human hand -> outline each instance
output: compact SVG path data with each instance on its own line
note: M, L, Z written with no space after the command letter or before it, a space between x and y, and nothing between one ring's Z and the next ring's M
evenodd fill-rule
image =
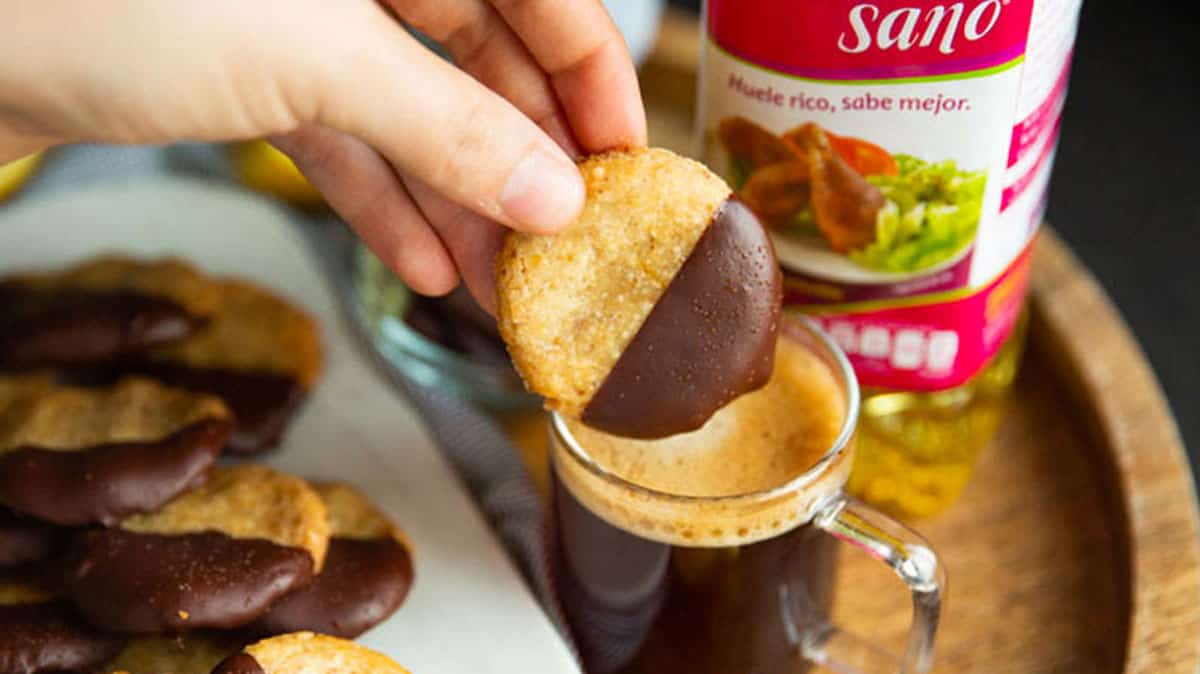
M31 4L0 0L5 21L0 30L0 162L53 145L74 142L161 143L179 140L227 141L267 136L294 159L305 174L384 262L418 292L441 295L463 279L485 309L495 306L491 262L505 227L536 233L556 231L570 222L582 206L584 188L570 156L645 143L646 127L634 69L618 32L597 0L348 0L333 4L316 0L209 0L111 0L102 4L49 0ZM447 64L407 34L397 17L444 45L460 68Z

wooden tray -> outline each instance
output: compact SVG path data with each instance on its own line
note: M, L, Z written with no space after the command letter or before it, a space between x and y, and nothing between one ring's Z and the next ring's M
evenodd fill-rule
M950 590L939 641L936 672L1195 674L1200 666L1200 552L1195 494L1182 443L1161 390L1135 339L1095 280L1052 232L1045 232L1038 245L1032 281L1033 322L1027 360L1001 434L981 458L976 476L959 503L945 515L916 524L941 553L950 574ZM652 143L690 154L699 29L692 16L668 12L658 46L641 72L650 119ZM899 650L908 628L910 605L895 580L866 557L846 553L841 569L834 618Z

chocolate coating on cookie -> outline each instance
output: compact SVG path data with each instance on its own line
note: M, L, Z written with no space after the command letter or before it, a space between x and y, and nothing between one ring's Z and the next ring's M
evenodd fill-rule
M366 540L334 537L331 541L324 568L310 585L285 597L249 629L252 633L268 635L307 630L347 638L354 638L381 622L396 611L406 598L413 579L412 561L406 547L392 537Z
M121 648L125 638L91 628L80 620L69 602L57 599L44 602L0 605L0 674L37 674L41 673L86 672L108 660Z
M172 385L216 396L224 400L234 413L236 426L228 448L234 454L250 455L278 446L291 419L319 378L322 367L322 351L319 325L305 311L267 289L238 280L224 280L217 283L221 301L210 322L199 333L184 341L153 350L128 366L128 371L150 375Z
M684 264L584 410L582 420L589 425L614 434L638 438L657 438L697 429L707 421L715 411L742 394L762 387L768 381L772 369L779 318L782 284L770 239L754 214L740 201L729 200L722 206Z
M265 674L265 671L254 657L245 653L238 653L230 656L220 663L212 670L212 674Z
M213 667L231 654L240 650L248 641L240 634L202 630L188 632L138 636L130 639L118 655L95 670L93 674L209 674Z
M291 419L307 396L307 392L295 378L283 374L260 371L194 367L172 362L146 362L129 366L129 371L152 377L166 384L196 392L213 395L223 400L237 419L226 448L229 453L240 455L253 455L270 448L278 446Z
M5 508L0 508L0 567L10 567L46 559L56 550L62 536L62 530L47 523L21 516Z
M607 153L586 159L579 165L588 193L582 213L566 230L551 236L507 235L496 262L498 323L515 365L529 389L543 396L549 409L618 434L652 439L697 428L723 403L766 382L781 297L775 252L759 220L740 204L730 203L730 186L703 165L664 150L650 148Z
M0 502L16 510L57 524L76 525L96 522L111 524L131 513L153 511L181 492L204 481L206 470L215 462L232 429L232 422L226 418L200 421L166 437L156 441L111 443L74 451L61 451L30 446L0 453Z
M213 532L168 535L137 533L117 528L82 533L66 589L86 619L92 624L130 633L150 633L205 628L229 629L245 625L263 614L276 600L312 581L314 560L306 550L284 546L261 539L243 539Z
M69 367L105 362L180 340L197 332L206 323L169 298L124 290L85 290L81 289L37 290L16 282L2 282L0 286L0 305L5 309L0 318L0 370L21 370Z

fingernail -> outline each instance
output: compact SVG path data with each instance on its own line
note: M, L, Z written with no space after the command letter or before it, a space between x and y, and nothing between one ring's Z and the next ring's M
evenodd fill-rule
M578 214L584 202L584 187L577 168L574 164L544 150L536 149L521 161L511 175L500 197L500 205L506 215L530 231L541 233L553 233L567 226Z

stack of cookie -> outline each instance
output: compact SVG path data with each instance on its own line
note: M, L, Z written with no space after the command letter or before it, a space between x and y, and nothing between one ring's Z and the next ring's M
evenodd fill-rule
M392 614L405 599L413 578L410 545L398 528L350 485L311 482L254 464L217 465L222 453L249 456L279 446L289 421L319 378L321 363L318 329L309 317L277 296L243 282L207 277L180 260L141 261L107 256L61 272L0 278L0 674L78 672L160 674L321 671L326 657L340 662L337 672L404 671L386 659L347 642Z

